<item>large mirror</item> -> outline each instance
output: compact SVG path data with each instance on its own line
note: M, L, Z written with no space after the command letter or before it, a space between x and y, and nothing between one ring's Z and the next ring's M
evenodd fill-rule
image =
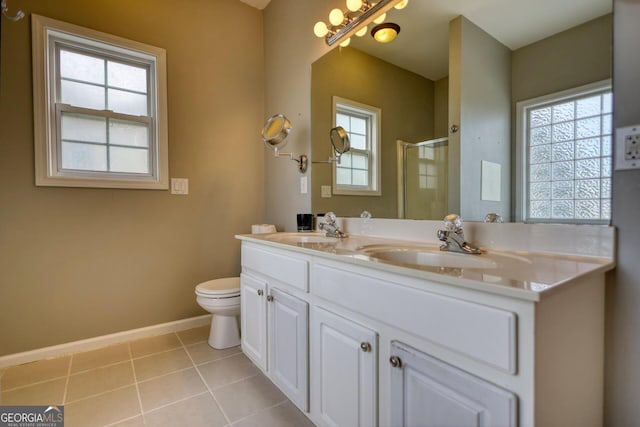
M506 220L522 219L522 176L534 168L523 162L518 120L521 102L605 82L611 78L612 0L499 0L483 1L412 0L404 10L391 10L386 20L400 25L402 31L392 43L379 44L368 34L361 38L353 37L349 46L332 49L312 65L312 159L329 157L328 131L339 124L349 132L352 149L337 165L314 165L312 172L312 206L315 213L332 211L341 216L359 216L364 209L381 218L442 219L447 212L460 213L465 220L481 221L489 212L499 214ZM578 210L580 188L575 184L566 201ZM379 146L366 146L362 133L377 137ZM555 152L549 156L549 173L556 175ZM598 160L598 174L606 173L604 160ZM572 141L572 150L578 156L578 141ZM607 196L603 186L598 191L603 201ZM574 123L574 139L578 138L578 123ZM534 188L544 194L544 185ZM365 174L377 168L372 177ZM364 105L362 111L352 106Z

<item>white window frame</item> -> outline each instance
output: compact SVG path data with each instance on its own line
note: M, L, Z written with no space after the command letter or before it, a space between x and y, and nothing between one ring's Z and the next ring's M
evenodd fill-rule
M600 92L612 90L612 84L611 79L604 80L522 101L516 103L516 202L515 211L516 221L525 222L548 223L593 224L608 224L611 220L567 219L533 219L529 220L527 212L528 206L528 190L527 185L528 181L527 138L527 114L528 110L545 104L560 102L564 100L577 97L586 96Z
M341 185L337 184L336 170L336 163L332 164L332 187L333 194L340 195L375 196L381 196L381 190L380 180L381 174L381 132L382 112L380 108L375 107L337 96L333 96L332 100L333 108L332 107L333 126L336 127L336 118L339 111L367 116L369 125L367 146L369 146L369 150L359 150L351 147L349 151L356 152L367 152L369 160L368 170L369 172L369 186L345 185Z
M168 148L166 70L166 51L163 49L34 14L32 18L33 97L34 107L34 137L36 186L155 189L168 190ZM149 116L134 116L118 114L111 111L103 111L74 107L57 102L59 95L57 80L56 50L60 45L93 53L99 57L149 66ZM149 174L110 172L79 171L62 168L60 148L60 119L62 111L94 115L100 117L120 118L149 124L150 136L149 149L150 157L149 162L150 170Z

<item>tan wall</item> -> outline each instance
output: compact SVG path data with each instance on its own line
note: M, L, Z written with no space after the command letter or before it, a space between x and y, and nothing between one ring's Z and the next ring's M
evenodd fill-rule
M286 114L292 122L293 129L288 139L288 143L283 151L309 155L311 148L310 90L311 84L311 64L324 53L330 50L323 39L317 38L313 33L313 25L333 8L344 7L344 0L309 1L291 0L272 0L264 12L265 85L265 116L280 113ZM265 159L264 191L266 211L266 221L277 225L279 230L296 231L296 213L311 212L311 193L300 194L299 178L302 176L298 171L295 164L282 158L277 159L267 151ZM309 177L315 165L311 165L305 176Z
M15 23L3 20L0 101L0 261L0 354L6 354L204 314L195 301L193 287L202 280L239 274L239 245L232 235L249 231L249 224L263 221L264 208L263 187L264 156L258 133L263 121L264 67L261 12L238 1L218 0L192 0L185 2L139 0L130 2L107 0L34 0L10 5L25 10L27 18ZM30 24L29 16L32 12L167 49L170 176L190 178L189 196L170 195L168 191L34 187L34 170Z
M609 14L519 49L512 52L512 100L516 102L572 88L597 81L611 78L612 15Z
M439 138L448 137L449 133L448 128L448 119L449 113L448 109L449 97L449 78L446 77L439 80L435 81L434 90L434 138Z
M374 217L397 218L397 177L396 140L418 142L434 138L434 82L430 80L352 48L340 48L332 51L314 63L312 67L311 103L312 125L312 160L327 160L332 154L329 132L333 125L332 96L338 96L381 109L381 196L356 196L334 195L330 198L321 198L321 185L332 186L332 166L328 164L317 164L313 166L312 185L312 204L314 213L333 211L339 216L359 216L363 210L368 210Z

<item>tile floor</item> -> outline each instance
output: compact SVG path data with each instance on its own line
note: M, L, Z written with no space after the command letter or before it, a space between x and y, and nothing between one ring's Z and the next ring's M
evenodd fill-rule
M225 350L213 350L206 342L209 326L192 329L115 345L99 349L7 368L0 371L2 376L0 402L4 405L65 405L65 427L123 426L206 426L263 427L309 426L313 425L241 352L239 347Z

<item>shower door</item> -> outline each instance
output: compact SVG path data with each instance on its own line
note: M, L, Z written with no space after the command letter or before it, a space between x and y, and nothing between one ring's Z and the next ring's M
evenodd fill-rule
M398 180L398 209L400 218L440 220L447 214L448 204L448 138L441 138L417 143L410 143L403 141L398 141L398 167L399 171Z

